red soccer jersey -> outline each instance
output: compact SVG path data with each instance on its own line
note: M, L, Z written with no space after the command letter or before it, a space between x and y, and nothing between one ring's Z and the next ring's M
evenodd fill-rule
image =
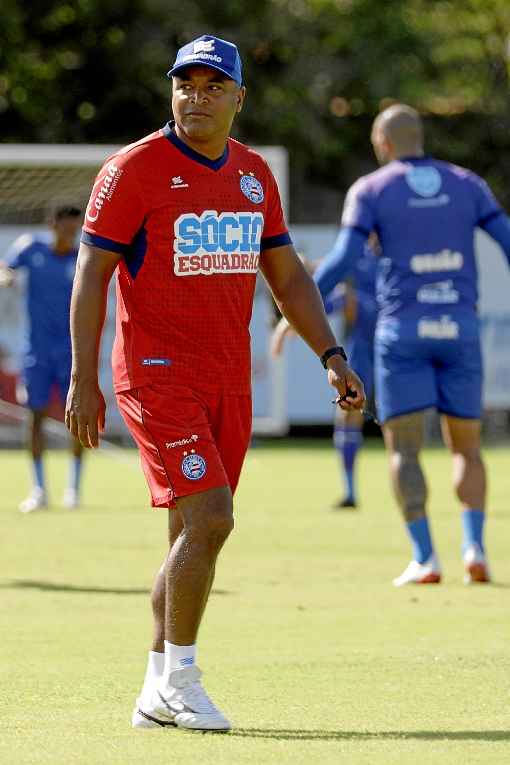
M117 322L113 356L114 386L118 392L161 380L194 386L205 391L228 391L238 394L250 392L250 342L249 327L260 252L290 242L274 177L261 156L231 138L221 158L212 162L179 140L169 125L120 151L106 161L94 184L84 223L82 242L124 255L117 270Z

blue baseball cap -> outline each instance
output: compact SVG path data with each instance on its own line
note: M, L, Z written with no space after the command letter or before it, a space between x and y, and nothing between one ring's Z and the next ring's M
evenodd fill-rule
M210 35L204 35L181 47L178 51L174 64L166 75L170 78L189 66L198 65L207 66L217 70L236 82L240 87L242 83L242 64L238 50L235 44Z

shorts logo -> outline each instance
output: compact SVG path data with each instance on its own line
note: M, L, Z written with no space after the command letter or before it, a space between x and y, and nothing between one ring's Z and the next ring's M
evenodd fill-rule
M456 340L459 336L459 326L457 322L451 320L450 316L442 316L439 320L424 318L419 321L418 326L418 336L421 338L427 338L441 340Z
M199 440L199 435L193 434L188 438L183 438L179 440L172 442L166 442L165 445L166 449L170 449L195 443Z
M242 192L249 200L255 204L259 204L263 202L264 198L264 191L262 185L258 180L258 179L251 175L242 175L240 179L240 187Z
M439 172L434 166L412 166L406 174L406 182L413 192L422 197L432 197L437 195L442 185L442 180Z
M417 274L438 272L445 271L457 271L463 268L464 262L462 253L445 249L437 253L415 255L411 257L410 265L413 272Z
M205 459L201 456L194 453L184 455L181 466L182 471L185 477L193 481L201 479L205 474L207 469Z
M105 202L110 201L119 180L123 172L111 161L102 173L101 177L95 183L92 190L91 199L87 207L86 214L86 219L93 223L97 220ZM99 185L99 191L95 191Z

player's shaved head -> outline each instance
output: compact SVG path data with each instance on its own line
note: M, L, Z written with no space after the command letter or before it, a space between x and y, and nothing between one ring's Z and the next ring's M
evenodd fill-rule
M374 122L372 130L372 142L377 156L380 162L385 162L398 157L407 156L423 156L423 144L424 140L422 119L415 109L404 104L393 104L378 115Z

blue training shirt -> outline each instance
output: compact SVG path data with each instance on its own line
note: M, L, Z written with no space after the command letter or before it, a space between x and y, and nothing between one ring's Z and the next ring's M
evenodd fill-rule
M70 330L70 305L73 281L76 265L78 250L74 248L64 255L57 254L51 246L40 237L29 235L22 235L12 244L7 253L5 261L6 265L13 269L25 268L28 276L25 298L27 314L29 321L29 352L44 354L56 349L71 349Z
M382 251L377 284L378 299L381 318L392 316L411 319L428 316L475 314L478 296L478 276L474 250L474 232L476 227L484 227L503 212L486 183L474 173L463 168L427 157L394 160L375 172L361 178L349 189L342 218L343 226L352 227L367 237L373 230L377 233Z

